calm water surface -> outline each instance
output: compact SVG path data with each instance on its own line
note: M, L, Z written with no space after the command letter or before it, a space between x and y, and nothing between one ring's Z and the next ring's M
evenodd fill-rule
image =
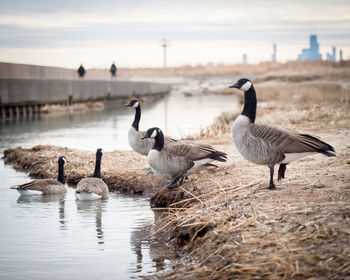
M148 200L144 198L135 198L112 194L107 201L77 202L74 196L74 189L70 188L65 196L36 196L27 198L19 195L17 191L9 189L10 186L27 182L30 178L24 173L15 171L11 166L7 166L0 160L0 221L1 225L0 238L0 279L98 279L128 279L152 273L170 266L172 255L167 248L144 240L147 235L147 227L155 221L155 213L150 209ZM100 147L105 151L112 151L118 149L130 149L127 140L127 132L133 120L134 109L117 107L108 110L57 116L42 116L36 120L11 122L0 125L0 152L9 147L16 146L30 147L39 144L48 144L93 151ZM197 133L222 112L232 110L236 104L233 96L200 95L188 96L181 94L172 94L156 102L142 106L141 130L157 125L171 136L178 138Z

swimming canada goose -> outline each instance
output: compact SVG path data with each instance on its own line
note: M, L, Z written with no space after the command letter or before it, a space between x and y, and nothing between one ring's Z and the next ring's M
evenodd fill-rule
M235 144L239 152L247 159L257 164L266 165L270 168L270 182L267 189L275 189L273 178L275 164L280 164L278 172L278 181L284 178L287 164L293 161L311 154L320 153L329 157L335 156L333 147L326 143L312 136L305 134L301 134L295 131L282 127L263 124L255 124L257 101L255 89L251 81L244 78L239 80L229 88L235 88L244 91L244 107L242 112L235 120L232 127L232 132Z
M67 161L64 156L60 156L58 160L58 179L37 179L27 183L20 185L11 187L12 189L16 189L21 195L55 195L65 193L67 192L67 185L64 176L64 165Z
M135 108L135 115L133 123L128 132L128 140L129 144L133 150L142 155L148 155L148 153L153 146L154 144L154 139L151 139L141 140L142 136L147 132L143 131L139 131L139 124L141 116L141 109L140 102L136 100L132 100L129 102L130 103L123 105L127 107L131 107ZM165 145L166 145L171 142L176 142L176 140L166 136L164 139L165 141Z
M154 144L148 155L148 162L153 172L158 176L171 181L165 184L169 188L174 187L179 183L180 187L185 177L198 172L206 166L211 165L210 162L215 160L225 162L227 157L226 153L218 151L209 145L188 143L184 142L175 142L164 145L164 137L162 132L159 128L155 127L147 130L146 134L141 139L151 138L154 139Z
M101 178L101 174L100 174L102 154L102 149L97 149L96 156L95 168L94 172L93 177L81 179L78 184L76 188L76 196L77 200L89 200L104 199L108 198L109 191L107 186L105 182Z

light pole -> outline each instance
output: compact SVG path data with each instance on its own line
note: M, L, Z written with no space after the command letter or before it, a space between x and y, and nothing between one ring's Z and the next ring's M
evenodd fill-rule
M163 67L165 68L167 67L166 60L166 49L169 45L167 43L165 37L162 41L162 45L161 45L163 48Z

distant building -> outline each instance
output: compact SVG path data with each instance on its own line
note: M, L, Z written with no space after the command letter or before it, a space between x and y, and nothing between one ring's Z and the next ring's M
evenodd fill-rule
M327 52L326 60L329 61L336 62L336 48L334 45L332 48L332 54L328 53Z
M302 53L298 55L297 61L307 61L322 60L322 56L319 52L319 44L317 41L317 36L315 35L310 35L310 48L306 49L302 49Z
M247 54L244 53L243 56L242 63L244 64L248 64Z
M341 49L339 52L339 61L343 61L343 52Z
M273 45L273 54L271 56L271 60L272 62L276 62L277 60L276 53L277 47L275 43Z

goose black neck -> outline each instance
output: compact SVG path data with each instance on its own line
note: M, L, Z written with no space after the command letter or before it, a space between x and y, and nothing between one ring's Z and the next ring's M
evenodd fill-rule
M101 168L101 161L102 155L98 154L96 156L95 170L94 171L93 177L97 178L101 178L100 170Z
M253 124L255 122L256 114L257 102L256 93L254 88L253 85L252 85L249 90L245 92L244 97L244 106L243 110L241 114L248 117Z
M164 137L162 131L159 130L155 138L155 145L154 143L153 149L158 150L156 151L161 151L163 149L164 145Z
M63 161L59 161L58 166L58 180L60 183L65 184L66 182L64 176L64 163Z
M135 115L134 120L132 124L132 126L137 130L135 131L139 131L139 124L141 116L141 109L140 105L136 107L135 111Z

